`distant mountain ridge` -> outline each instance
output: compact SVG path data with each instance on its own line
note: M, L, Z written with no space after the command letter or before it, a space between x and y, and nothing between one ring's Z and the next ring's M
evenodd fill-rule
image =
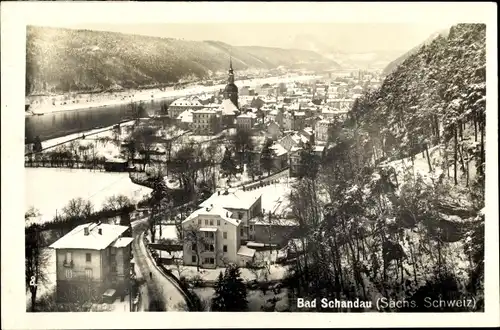
M210 77L213 73L227 70L229 58L231 55L235 71L272 69L282 66L295 69L318 70L341 68L337 62L315 52L306 50L250 46L234 46L218 41L193 41L133 35L111 32L28 26L26 45L26 95L70 92L99 91L111 88L139 88L152 87Z
M449 29L445 29L445 30L440 31L433 34L429 37L423 42L415 47L411 49L407 52L403 54L391 62L385 67L382 73L385 76L391 73L402 63L408 58L412 55L418 52L418 51L422 46L430 44L435 39L440 36L445 37L449 34Z
M383 69L389 63L402 53L402 51L389 50L383 51L350 52L343 51L336 47L325 42L313 35L309 34L299 34L290 39L285 42L287 48L301 49L313 51L339 63L343 68L354 69Z

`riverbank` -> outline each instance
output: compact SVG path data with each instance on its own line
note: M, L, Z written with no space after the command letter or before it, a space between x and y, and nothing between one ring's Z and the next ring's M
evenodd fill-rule
M149 89L108 92L88 94L60 95L34 96L28 96L25 103L30 104L30 110L25 113L26 116L42 115L47 113L62 112L98 108L106 106L123 105L132 102L148 101L162 99L174 98L207 93L213 93L218 90L224 88L225 84L210 86L194 85L181 89L174 89L171 87L167 89L153 88ZM240 80L235 83L241 86L247 86L254 87L258 85L269 84L274 84L280 82L286 83L296 81L305 81L319 78L321 76L313 75L305 76L288 76L259 78L247 80Z

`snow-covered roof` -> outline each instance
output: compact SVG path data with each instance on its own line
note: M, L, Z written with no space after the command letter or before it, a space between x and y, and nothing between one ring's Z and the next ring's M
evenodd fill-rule
M277 143L273 145L269 148L273 149L276 156L280 156L287 153L287 151L281 144Z
M203 106L199 101L198 99L191 100L184 98L180 98L171 103L170 106L174 106L191 107L196 107Z
M79 249L102 250L106 248L110 245L129 228L124 226L105 224L86 223L76 227L71 231L51 245L50 247L56 249ZM85 228L89 227L89 234L85 236ZM101 233L99 235L99 229L101 229Z
M132 243L133 239L132 237L120 237L122 238L118 238L112 245L112 247L119 248L125 247Z
M299 112L295 112L295 116L305 116L305 112L301 112L303 111Z
M234 115L238 110L238 108L234 105L230 99L224 99L219 108L223 115Z
M106 157L106 162L117 163L123 163L127 162L127 160L123 158L119 157L115 157L117 156L113 157Z
M361 89L361 90L364 88L359 85L357 85L354 87L352 88L357 90Z
M256 250L254 249L248 248L248 247L243 245L243 246L240 247L237 253L239 255L249 257L254 257Z
M317 145L315 146L314 147L314 151L319 152L323 152L325 148L324 144L323 146L321 145Z
M181 120L181 122L193 122L193 111L191 110L186 110L177 116L177 119Z
M212 109L208 108L203 108L205 109L201 109L194 111L193 110L193 114L216 114L216 111Z
M255 119L257 117L255 113L245 113L240 115L236 118L253 118Z
M269 114L274 116L278 115L278 110L274 109L276 110L269 111L271 112Z
M206 207L212 205L217 205L223 208L236 209L242 209L247 210L251 208L254 204L260 197L260 194L255 194L255 192L243 192L242 190L238 190L233 192L228 192L226 195L224 191L216 192L206 200L200 204L200 207Z
M232 212L220 206L220 204L212 206L211 207L209 203L209 207L204 205L195 211L190 214L182 223L186 223L200 216L207 215L214 215L218 216L224 220L236 226L240 225L239 224L239 220L231 218Z

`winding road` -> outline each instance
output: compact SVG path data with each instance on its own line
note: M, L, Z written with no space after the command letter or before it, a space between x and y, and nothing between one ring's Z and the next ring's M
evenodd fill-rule
M134 239L132 246L134 258L135 262L141 272L137 274L138 279L142 278L145 280L145 284L141 286L142 299L140 311L149 311L149 302L155 300L165 302L165 311L187 311L187 303L183 294L173 281L163 274L150 258L143 239L145 230L147 229L147 218L132 222L132 234ZM150 278L150 271L152 275Z

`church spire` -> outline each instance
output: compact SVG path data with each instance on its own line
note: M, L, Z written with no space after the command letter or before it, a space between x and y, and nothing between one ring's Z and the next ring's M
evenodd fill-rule
M234 72L232 64L232 57L230 54L229 68L228 83L234 84Z

